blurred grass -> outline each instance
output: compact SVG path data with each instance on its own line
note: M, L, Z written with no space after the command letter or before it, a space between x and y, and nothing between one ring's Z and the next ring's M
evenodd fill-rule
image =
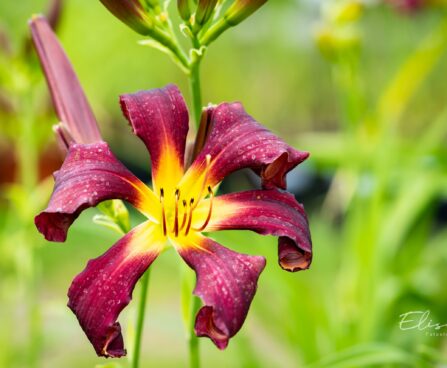
M354 94L361 93L366 106L356 106L358 119L350 126L344 120L341 88L334 76L334 65L323 59L314 44L315 25L323 21L317 1L268 2L264 9L238 28L227 33L209 51L203 66L204 103L241 99L248 112L293 145L311 152L311 159L288 178L299 199L308 205L315 255L311 270L296 274L285 273L277 267L276 239L243 232L216 233L216 240L240 252L265 255L268 262L245 325L224 353L219 351L206 339L201 340L204 367L298 367L313 363L315 367L410 367L439 366L447 360L447 337L430 337L419 331L399 331L399 315L411 310L430 310L434 321L446 323L447 236L445 215L439 210L447 195L445 50L427 71L411 99L405 100L400 93L410 93L407 74L395 95L383 93L424 38L437 27L444 12L430 9L413 15L402 15L385 6L370 7L360 21L363 47L354 70L360 82ZM66 304L66 293L73 277L83 269L88 259L101 255L118 237L90 222L96 210L86 211L71 229L66 244L45 244L32 226L32 217L45 203L27 207L32 194L19 190L14 198L4 185L0 205L0 342L0 366L28 367L22 358L27 331L27 299L21 274L27 263L20 249L34 243L39 261L37 295L42 310L40 343L42 367L89 367L106 363L96 356ZM187 80L163 54L137 45L138 37L107 13L98 1L68 0L59 33L97 115L103 134L119 157L147 179L150 161L144 147L131 133L119 110L118 94L176 83L188 99ZM143 367L186 367L187 353L180 313L180 258L170 249L153 266L143 347ZM32 13L44 10L45 1L0 2L0 25L10 34L17 49L27 32L26 21ZM2 117L0 142L11 147L20 140L20 130L12 125L15 120ZM388 109L403 111L392 129L377 109L382 98L388 100ZM130 330L135 312L133 302L120 319L125 330ZM247 185L245 176L233 176L223 187L235 190ZM51 142L50 124L57 121L46 115L39 130ZM0 71L1 88L9 91L10 69ZM44 95L45 85L41 78L33 94ZM419 64L411 77L423 71ZM422 59L430 56L424 50Z

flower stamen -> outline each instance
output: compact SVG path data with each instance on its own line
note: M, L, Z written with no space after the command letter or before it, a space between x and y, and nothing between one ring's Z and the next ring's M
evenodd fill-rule
M160 201L162 209L162 217L163 231L163 235L166 236L167 232L166 220L164 204L164 191L162 187L160 190Z
M210 196L210 202L208 214L206 219L203 225L199 228L194 228L193 226L193 230L198 231L200 232L204 230L208 224L210 220L212 215L213 205L214 194L210 186L208 186L208 192Z
M184 210L183 216L182 223L179 229L180 232L184 227L186 223L187 215L187 204L186 200L184 200L182 201L183 205L183 212Z
M208 180L210 170L211 156L212 155L208 154L206 156L206 161L205 174L200 191L199 190L198 200L195 205L193 209L194 209L197 207L202 196Z
M180 190L177 188L175 191L175 210L174 223L174 227L173 231L175 235L175 237L178 237L179 228L178 217L178 204L180 196Z
M191 198L189 207L189 214L188 223L185 232L185 236L187 236L191 227L192 219L192 217L193 211L195 207L193 207L194 203L194 198Z

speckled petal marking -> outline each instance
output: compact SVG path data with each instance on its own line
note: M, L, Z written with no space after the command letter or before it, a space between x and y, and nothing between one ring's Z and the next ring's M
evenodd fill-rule
M206 336L210 338L219 349L224 349L228 344L228 340L238 332L245 320L252 300L256 292L258 278L265 266L266 261L263 257L241 254L230 250L209 239L197 234L184 240L185 244L181 244L178 248L179 253L186 262L196 272L197 282L194 294L201 298L204 304L197 314L195 325L195 331L198 337Z
M160 235L158 228L146 222L134 229L121 239L103 255L98 258L89 261L84 271L74 279L68 293L69 301L68 305L77 317L80 324L99 356L112 357L118 357L126 355L120 324L117 319L121 311L125 308L132 298L132 293L136 283L160 252L164 241Z
M66 158L60 170L55 173L55 186L48 207L34 219L36 226L47 240L62 242L66 239L68 228L84 209L95 206L102 201L112 199L121 199L129 202L149 217L153 211L155 217L159 211L159 202L150 189L146 186L117 160L105 142L100 142L91 144L75 144L70 147Z
M251 230L263 235L273 235L279 237L278 243L279 263L283 269L293 272L309 268L312 258L312 245L310 232L306 214L302 205L298 203L292 194L272 189L273 190L256 190L224 195L215 198L214 206L219 209L212 217L205 231L212 231L238 229ZM206 209L206 200L202 206Z

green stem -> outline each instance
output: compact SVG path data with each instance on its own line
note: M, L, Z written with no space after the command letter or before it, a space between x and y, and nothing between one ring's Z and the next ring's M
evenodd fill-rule
M136 331L135 339L134 352L132 358L132 368L138 368L139 366L141 346L143 328L144 324L146 304L150 277L150 268L144 274L141 279L141 290L140 301L138 309Z
M202 109L201 82L200 81L200 60L197 60L193 65L192 63L190 70L189 79L192 97L193 109L194 117L197 130L199 127Z
M189 79L191 91L193 108L194 118L197 130L198 131L200 123L202 111L202 104L201 85L200 72L201 56L191 62L190 67ZM199 341L194 331L195 319L196 314L201 305L200 299L193 296L191 300L190 312L190 316L189 320L190 324L189 329L189 348L190 368L200 368L200 360ZM196 35L193 40L193 45L196 50L200 50L201 45Z
M184 68L187 68L189 63L187 57L182 49L181 49L173 35L159 30L153 32L150 36L161 44L170 49L173 54L178 60Z
M201 45L203 45L207 46L214 41L224 32L233 25L228 23L224 16L223 17L206 31L204 35L200 37L200 41Z
M200 368L199 340L194 331L195 319L196 314L198 311L201 305L200 299L194 296L191 301L191 308L190 325L189 346L190 368Z

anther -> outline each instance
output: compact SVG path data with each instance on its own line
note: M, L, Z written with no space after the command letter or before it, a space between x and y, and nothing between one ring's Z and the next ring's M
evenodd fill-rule
M198 231L200 232L204 230L208 224L210 220L212 215L213 205L214 194L210 186L208 186L208 192L210 196L209 202L210 201L209 209L207 217L203 225L199 228L193 228L193 230Z
M192 220L192 216L194 208L193 206L194 202L194 198L191 198L189 206L189 214L188 223L185 232L185 236L187 236L191 227Z
M166 220L164 204L164 191L162 187L160 190L160 201L162 209L162 215L163 233L165 237L167 233L166 223Z

